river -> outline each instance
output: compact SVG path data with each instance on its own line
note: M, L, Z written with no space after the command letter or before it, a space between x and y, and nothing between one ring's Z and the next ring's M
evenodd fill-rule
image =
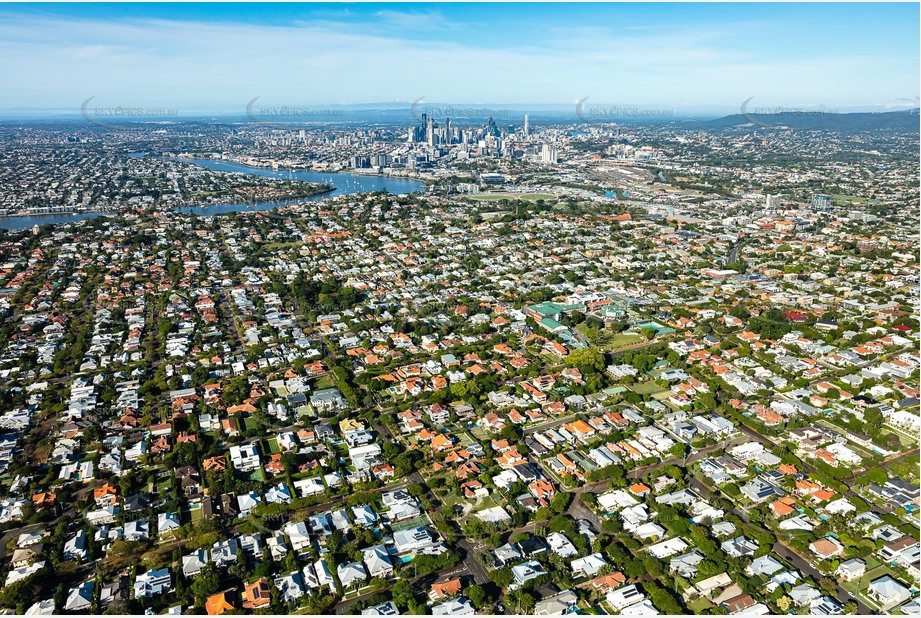
M83 213L71 214L63 213L17 216L0 216L0 229L11 230L19 230L31 228L35 225L60 224L67 223L104 216L105 213Z
M254 204L242 203L233 203L185 207L176 210L204 216L246 211L269 210L276 207L307 201L316 201L342 195L375 192L386 189L389 193L402 194L420 190L425 186L421 181L405 178L347 173L327 173L307 171L286 171L248 166L228 161L207 159L180 159L215 171L242 173L267 177L294 179L312 183L326 183L336 187L333 191L315 196ZM45 215L0 217L0 229L13 230L27 229L35 225L57 224L68 223L103 216L103 213L90 213L68 214L59 213Z
M290 171L248 166L230 161L207 159L182 159L189 162L212 170L224 172L238 172L266 177L299 180L312 183L329 184L336 187L333 191L311 197L255 204L244 203L182 208L181 212L192 212L201 216L253 210L266 210L276 207L304 201L316 201L342 195L375 192L386 189L390 193L403 194L422 189L425 185L421 181L405 178L347 173L330 173L296 170Z

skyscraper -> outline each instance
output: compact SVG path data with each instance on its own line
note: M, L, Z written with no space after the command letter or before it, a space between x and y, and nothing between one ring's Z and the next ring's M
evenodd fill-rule
M829 195L823 194L817 194L813 196L811 204L813 210L820 211L827 211L832 209L832 199Z
M529 115L525 114L524 118L524 122L523 133L525 136L529 136Z
M435 126L433 118L429 117L426 124L425 131L425 140L427 144L431 146L434 145L434 130Z

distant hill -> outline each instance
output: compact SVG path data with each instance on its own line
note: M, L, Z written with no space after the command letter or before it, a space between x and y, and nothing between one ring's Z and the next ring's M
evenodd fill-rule
M822 113L792 112L772 114L758 114L754 113L736 114L710 121L700 123L701 128L719 129L744 128L781 129L822 130L846 132L886 130L894 130L918 132L921 125L921 117L918 109L876 113Z

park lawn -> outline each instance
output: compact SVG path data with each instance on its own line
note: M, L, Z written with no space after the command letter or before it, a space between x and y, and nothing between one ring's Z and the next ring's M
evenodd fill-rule
M270 455L279 454L281 450L276 436L272 436L262 440L263 444L264 453Z
M618 350L618 349L646 342L646 338L642 335L636 333L624 332L612 334L609 330L600 330L598 338L592 343L604 351ZM575 329L584 339L586 337L587 326L585 322L576 326Z
M600 611L591 606L589 602L583 599L578 601L577 606L579 609L581 614L586 615L598 615Z
M183 521L190 522L195 524L202 520L202 512L200 503L196 503L186 509L182 509L180 519Z
M695 614L702 614L709 608L713 607L713 604L704 597L699 597L687 603L687 608Z
M894 432L888 429L884 428L880 432L881 435L887 435L892 434L897 436L903 448L909 448L914 446L913 442L906 436L899 432Z
M448 516L452 518L455 516L454 511L454 505L463 505L468 501L457 492L449 490L443 494L437 494L442 504L440 510Z
M270 252L288 248L295 249L300 247L304 243L300 242L277 242L273 243L268 243L263 246L263 251Z
M470 432L477 440L482 441L489 440L490 438L486 431L479 427L476 427L470 430Z
M611 344L610 349L615 349L638 344L646 341L646 338L642 335L630 333L620 333L615 335Z
M252 471L248 476L249 480L257 481L261 483L266 483L266 478L265 473L262 467L259 467Z
M648 395L654 395L654 394L669 391L667 389L654 382L653 380L649 380L649 381L642 383L631 385L628 388L634 392L641 395L645 394Z
M315 390L320 390L328 388L336 387L335 376L331 373L327 373L316 380L315 384L313 385Z
M246 417L242 419L243 431L258 431L260 427L259 423L252 417Z
M340 459L348 459L349 455L349 446L343 441L341 441L333 444L335 453Z
M868 202L870 198L841 194L831 194L831 198L835 204L839 205L860 204L864 204Z
M404 521L392 524L390 529L394 532L402 530L407 530L430 525L429 519L424 515Z
M492 495L489 495L484 498L480 500L475 510L472 510L467 516L467 518L473 518L477 516L477 514L485 510L493 508L500 505L494 498Z
M490 193L469 196L476 201L498 201L504 199L518 199L530 201L535 201L542 199L546 201L555 201L558 199L555 195L544 193L524 193L522 194Z
M464 447L475 442L468 432L464 431L454 435L458 438L458 447Z

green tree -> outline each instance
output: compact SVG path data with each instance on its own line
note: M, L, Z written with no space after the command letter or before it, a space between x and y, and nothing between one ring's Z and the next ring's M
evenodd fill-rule
M485 591L481 586L474 584L467 588L466 593L467 597L476 610L482 610L488 603L488 598Z
M605 358L603 353L596 348L586 347L587 348L576 349L571 351L566 358L566 365L578 368L582 370L604 371L605 367Z

